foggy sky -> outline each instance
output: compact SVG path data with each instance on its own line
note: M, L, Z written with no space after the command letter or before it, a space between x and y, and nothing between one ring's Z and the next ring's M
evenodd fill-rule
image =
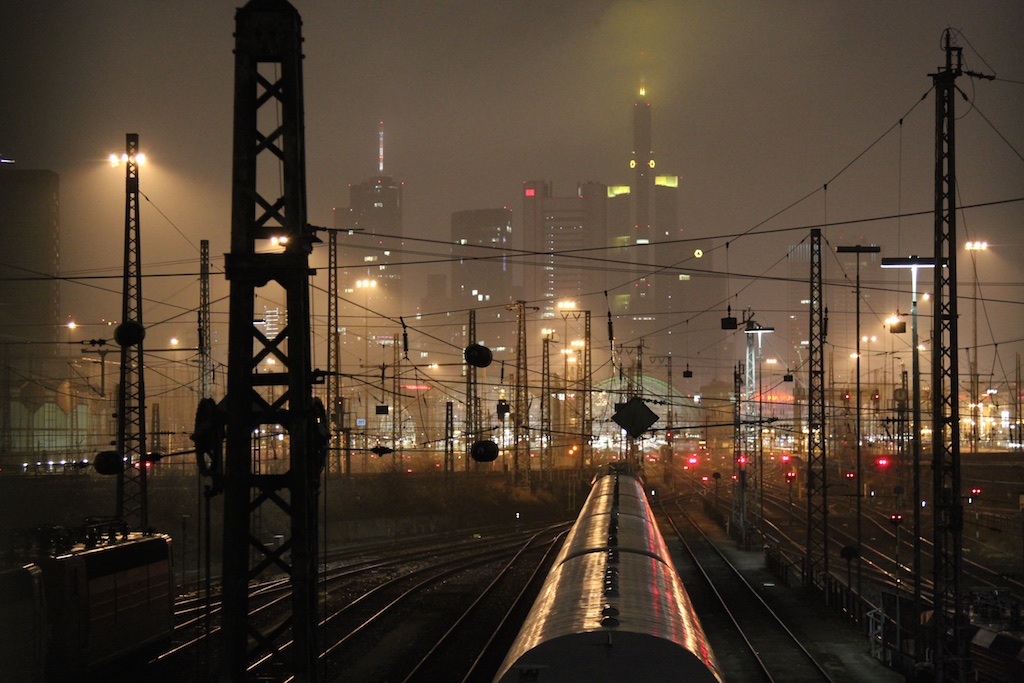
M763 226L769 230L932 209L934 110L929 76L943 61L940 38L947 25L961 29L966 67L1018 83L957 80L979 110L958 98L958 202L963 205L1024 197L1024 41L1024 2L623 2L590 0L495 2L318 2L295 0L303 20L308 212L312 224L331 225L333 207L347 205L347 185L376 174L378 120L386 129L386 172L405 183L405 234L447 240L452 211L509 205L518 229L520 183L529 179L552 180L557 194L572 194L577 182L628 183L632 105L641 77L651 97L658 172L681 175L680 217L686 235L709 252L808 195L812 196ZM143 254L147 273L198 270L195 245L209 238L214 256L227 251L230 215L234 11L241 1L6 2L0 10L0 56L3 105L0 109L0 153L22 168L48 168L61 174L62 269L65 274L120 273L124 202L123 173L106 165L107 154L124 149L124 133L137 132L151 163L142 170ZM1022 288L1016 266L1024 259L1021 203L967 212L960 226L960 239L988 239L984 294L1012 303L991 303L983 336L1011 352L1023 346ZM931 253L932 218L927 216L826 229L828 244L878 242L887 256ZM805 237L807 232L738 239L730 245L730 272L786 276L785 250ZM194 282L147 282L145 294L169 303L147 307L147 321L164 321L195 306ZM80 320L119 315L119 295L68 285L63 312ZM768 286L745 292L736 303L783 317ZM848 170L834 177L910 111L901 130L887 135ZM836 312L852 308L852 297L833 303ZM718 314L700 322L714 329Z

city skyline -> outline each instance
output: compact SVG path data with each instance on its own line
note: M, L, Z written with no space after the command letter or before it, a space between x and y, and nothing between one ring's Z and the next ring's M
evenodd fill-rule
M1023 255L1015 199L1021 185L1019 116L1020 89L1013 69L1022 62L1009 15L1022 10L997 3L962 8L952 3L886 8L780 5L775 12L702 8L679 3L588 3L589 13L535 3L468 14L467 41L444 42L458 31L445 23L449 13L424 4L326 9L295 4L304 17L310 222L330 226L334 209L345 205L347 188L378 171L377 132L382 119L388 129L388 174L403 182L406 245L395 254L418 265L401 266L403 281L426 282L450 251L420 240L445 241L452 212L510 206L515 227L522 224L517 195L526 179L543 179L567 190L587 181L620 182L631 150L631 110L640 78L650 90L657 166L680 174L679 222L696 249L716 258L715 274L726 281L734 316L749 308L780 329L803 311L778 304L792 277L784 259L812 225L827 223L826 242L878 243L889 256L930 252L933 147L931 106L919 103L941 58L937 40L948 23L962 27L970 67L1004 76L1004 80L969 84L979 102L961 109L959 157L962 206L1011 203L968 210L962 225L970 238L985 237L993 247L984 256L980 342L1011 353L1014 340L1024 337L1019 325L1020 285L1009 266ZM61 176L62 275L118 277L123 195L120 177L102 162L129 130L137 130L151 161L141 177L145 273L164 282L147 288L151 334L186 337L196 299L187 283L166 275L195 270L198 239L210 238L215 267L227 247L232 3L203 4L198 19L169 7L126 8L102 3L89 8L61 7L76 26L97 26L95 41L59 29L44 9L7 8L5 26L26 28L4 42L5 61L12 64L11 105L3 114L16 138L0 140L0 152L23 168L51 168ZM118 314L118 287L67 281L64 313L82 324L82 334ZM693 359L722 340L717 309L692 318L689 309L673 321L687 339L649 340L653 348ZM832 262L827 290L835 331L854 306L843 280L851 276ZM878 288L879 322L900 305L895 276L864 269L865 289ZM703 361L723 372L740 358L716 358L708 350ZM774 27L787 37L782 47L757 40ZM147 37L122 50L117 39L134 31ZM598 313L607 310L601 294L581 304ZM129 101L112 96L130 82L138 95ZM44 30L49 36L45 55L31 37ZM186 104L201 117L168 117ZM994 356L982 352L981 366L992 367ZM833 336L838 352L853 342ZM742 236L764 230L781 230L769 236ZM313 258L321 269L325 258L319 248ZM124 83L106 76L124 72Z

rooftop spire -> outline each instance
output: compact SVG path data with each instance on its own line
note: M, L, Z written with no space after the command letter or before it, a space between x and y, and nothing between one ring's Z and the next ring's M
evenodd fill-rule
M378 146L378 171L381 176L384 172L384 127L383 121L379 121Z

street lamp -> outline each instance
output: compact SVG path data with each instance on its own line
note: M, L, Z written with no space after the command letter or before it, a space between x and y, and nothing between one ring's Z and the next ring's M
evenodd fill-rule
M112 153L108 157L111 167L117 167L122 164L127 165L129 158L127 153L123 153L119 155ZM135 153L135 163L138 165L145 165L146 159L145 154L141 153Z
M860 266L860 254L867 253L880 253L880 247L875 245L860 245L846 246L842 245L837 247L837 253L849 253L856 254L855 314L856 336L856 475L857 492L856 497L856 516L857 586L856 590L858 597L862 596L862 564L860 560L862 533L862 521L861 517L862 499L862 460L861 456L862 448L861 419L862 402L860 365L861 353L860 311L861 307Z
M758 485L760 524L761 534L764 530L764 468L763 445L763 405L761 393L762 389L761 384L763 352L762 343L763 335L775 332L774 327L759 325L752 316L747 318L744 332L747 336L747 349L748 379L755 379L750 384L750 389L756 388L758 395L757 418L757 427ZM756 355L752 346L752 341L755 334L757 338ZM752 370L756 370L756 378L749 378Z
M972 454L977 452L978 444L980 437L980 413L978 349L978 309L979 287L977 264L977 251L987 251L988 245L985 241L968 241L964 248L970 253L973 273L973 337L972 341L973 353L969 358L970 372L971 428L970 446Z
M369 300L371 291L377 287L377 280L373 278L365 278L354 281L356 289L364 291L364 304L363 308L364 326L364 365L368 368L370 364L369 353L369 338L368 334L369 318ZM371 402L371 398L369 390L370 384L366 383L364 387L366 398L364 402L363 433L363 447L364 453L368 451L370 441L369 426L370 422L369 413L369 406ZM368 466L364 457L364 469ZM384 391L382 379L382 393Z
M910 257L882 258L882 268L909 268L911 272L911 288L912 300L911 307L912 333L911 337L912 353L912 418L913 422L912 455L913 498L914 567L913 565L915 615L919 615L921 606L921 555L922 551L921 540L921 405L920 372L917 295L918 270L922 268L935 268L935 259L915 256Z

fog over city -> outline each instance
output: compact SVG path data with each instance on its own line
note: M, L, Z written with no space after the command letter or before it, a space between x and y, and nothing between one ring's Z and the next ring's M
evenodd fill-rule
M651 106L654 151L659 168L679 176L678 227L687 254L700 248L726 282L727 302L704 302L673 315L647 346L711 371L701 381L729 377L742 352L729 359L714 355L722 317L749 309L781 331L794 315L804 327L807 310L791 300L789 279L807 272L788 263L789 250L822 224L828 251L841 244L879 244L885 257L932 254L935 113L929 76L943 64L942 33L951 26L968 69L997 79L959 78L957 137L959 240L985 240L989 251L977 257L979 365L995 385L1012 380L1014 357L1023 347L1021 202L1024 197L1024 45L1020 40L1024 4L1003 2L717 3L656 1L390 2L296 2L303 21L308 222L332 227L336 209L348 205L348 186L377 174L380 121L385 132L385 173L403 184L405 242L393 244L405 283L406 301L387 315L404 317L416 337L415 315L437 313L420 300L426 276L447 269L452 212L508 206L516 232L522 224L523 182L549 180L557 195L573 195L579 183L629 184L633 106L642 83ZM49 169L60 175L60 255L62 319L80 324L83 337L103 335L102 321L118 319L124 214L123 171L111 168L106 156L124 150L124 133L137 132L149 161L141 172L143 265L146 280L147 344L164 345L171 337L194 343L199 239L209 239L214 260L214 320L224 344L227 304L220 257L229 249L233 75L233 16L238 2L98 2L7 3L0 12L0 63L4 64L0 154L17 169ZM830 343L838 359L851 351L852 271L830 254L826 259L827 302L831 312ZM908 309L908 277L872 267L861 274L872 299L863 318L880 335L885 316ZM798 364L792 348L802 340L775 338L770 353ZM608 307L602 291L577 302L602 319ZM960 268L961 296L972 293L972 262L965 257ZM318 247L312 261L323 269L326 249ZM699 270L705 267L691 258L682 265ZM834 370L848 379L848 363Z
M9 0L0 5L0 494L0 676L4 681L355 680L702 680L1001 681L1020 673L1024 306L1024 1L386 0Z

